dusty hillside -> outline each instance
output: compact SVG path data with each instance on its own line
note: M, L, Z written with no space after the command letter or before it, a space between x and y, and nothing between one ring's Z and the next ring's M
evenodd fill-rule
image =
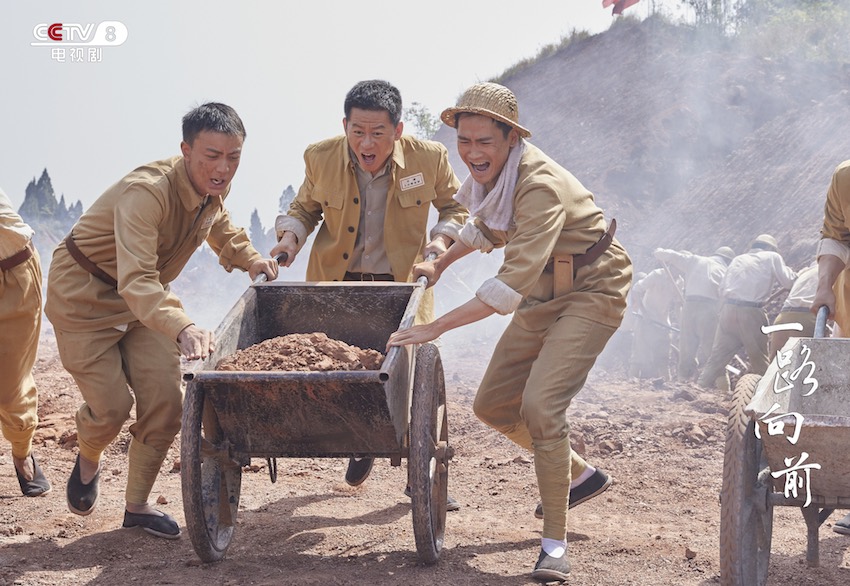
M740 249L749 238L767 229L781 236L804 221L817 223L819 213L799 215L799 209L820 208L831 168L849 154L850 119L846 115L846 99L836 96L849 81L841 66L783 60L779 62L755 57L739 45L706 36L692 29L650 19L640 24L626 21L604 33L571 45L500 80L518 95L521 121L534 132L531 141L572 171L593 192L609 217L618 217L620 238L640 266L651 261L649 255L656 246L682 246L701 253L724 240ZM467 173L454 150L454 130L443 127L437 137L449 146L453 164L463 178ZM795 207L767 205L781 197ZM786 251L791 239L779 239Z

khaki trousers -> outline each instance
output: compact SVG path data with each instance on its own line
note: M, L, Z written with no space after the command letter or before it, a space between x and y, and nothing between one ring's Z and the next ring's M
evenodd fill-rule
M32 439L38 423L37 413L38 393L31 371L37 354L42 312L42 276L39 255L34 252L33 256L23 263L7 271L0 270L0 426L3 436L10 442L13 457L23 459L31 453Z
M733 305L726 303L722 307L712 350L707 364L698 380L698 384L705 388L717 388L729 392L729 379L725 367L742 347L747 354L750 373L764 375L768 364L768 338L760 329L768 324L767 316L763 308Z
M679 339L679 352L678 373L680 380L688 380L694 377L697 371L697 364L705 366L710 355L717 327L718 318L719 302L706 299L686 299L683 306Z
M593 364L616 328L604 325L582 317L566 316L557 319L547 330L529 331L517 325L516 319L512 320L499 340L477 393L473 407L475 413L483 422L497 430L519 445L534 452L535 466L542 504L546 512L542 537L565 540L568 497L571 477L580 475L587 467L586 462L570 449L566 411L572 400L582 387Z
M133 437L129 452L129 465L126 501L133 504L146 504L160 467L181 425L183 391L181 384L178 345L164 335L133 321L124 333L114 328L92 332L72 332L56 330L58 348L64 366L74 378L85 401L75 414L81 455L90 461L99 461L104 450L118 436L136 399L136 421L128 428Z

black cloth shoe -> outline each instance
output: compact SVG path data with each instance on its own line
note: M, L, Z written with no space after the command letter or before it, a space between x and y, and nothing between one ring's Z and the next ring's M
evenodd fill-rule
M98 487L100 468L89 484L83 484L81 480L80 463L80 456L78 455L76 461L75 466L68 481L66 495L68 506L70 511L76 514L84 516L89 515L94 509L98 496Z
M833 531L840 534L846 535L850 535L850 513L837 522L833 525Z
M447 512L451 512L459 510L461 506L459 502L449 495L447 495L447 499L446 508ZM409 499L411 496L411 489L409 485L405 489L404 493Z
M539 557L532 574L532 579L542 582L562 582L567 580L570 572L570 565L565 553L559 559L548 555L542 548Z
M33 469L33 480L28 480L15 468L16 474L23 496L34 497L44 495L51 491L51 485L44 475L42 470L36 461L32 452L29 457L32 459Z
M345 476L345 482L351 486L357 486L363 483L368 477L372 468L374 460L373 458L364 458L358 459L354 458L350 458L347 470Z
M125 510L125 514L123 524L124 528L142 527L147 532L153 535L167 539L178 539L181 535L180 527L172 517L164 513L162 515L133 513Z
M574 489L572 487L569 492L569 503L568 508L571 509L597 496L607 490L610 486L612 481L611 478L598 468L585 482ZM540 519L544 518L542 504L538 503L534 513L535 518Z

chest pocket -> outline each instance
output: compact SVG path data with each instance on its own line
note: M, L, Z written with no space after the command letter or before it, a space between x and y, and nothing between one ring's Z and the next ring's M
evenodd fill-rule
M406 208L421 206L426 206L436 198L436 193L433 188L426 185L421 187L404 191L396 191L401 207Z
M315 187L312 193L312 199L325 208L342 209L344 200L344 194L340 191L327 188L318 183Z

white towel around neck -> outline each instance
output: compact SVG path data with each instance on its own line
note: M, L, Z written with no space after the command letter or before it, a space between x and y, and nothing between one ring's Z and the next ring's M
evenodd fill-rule
M524 139L520 138L517 144L510 149L509 156L498 178L494 187L489 193L485 193L485 186L475 181L470 173L453 198L469 210L471 217L476 217L492 230L506 231L514 226L513 207L514 192L518 178L518 167L526 146Z

